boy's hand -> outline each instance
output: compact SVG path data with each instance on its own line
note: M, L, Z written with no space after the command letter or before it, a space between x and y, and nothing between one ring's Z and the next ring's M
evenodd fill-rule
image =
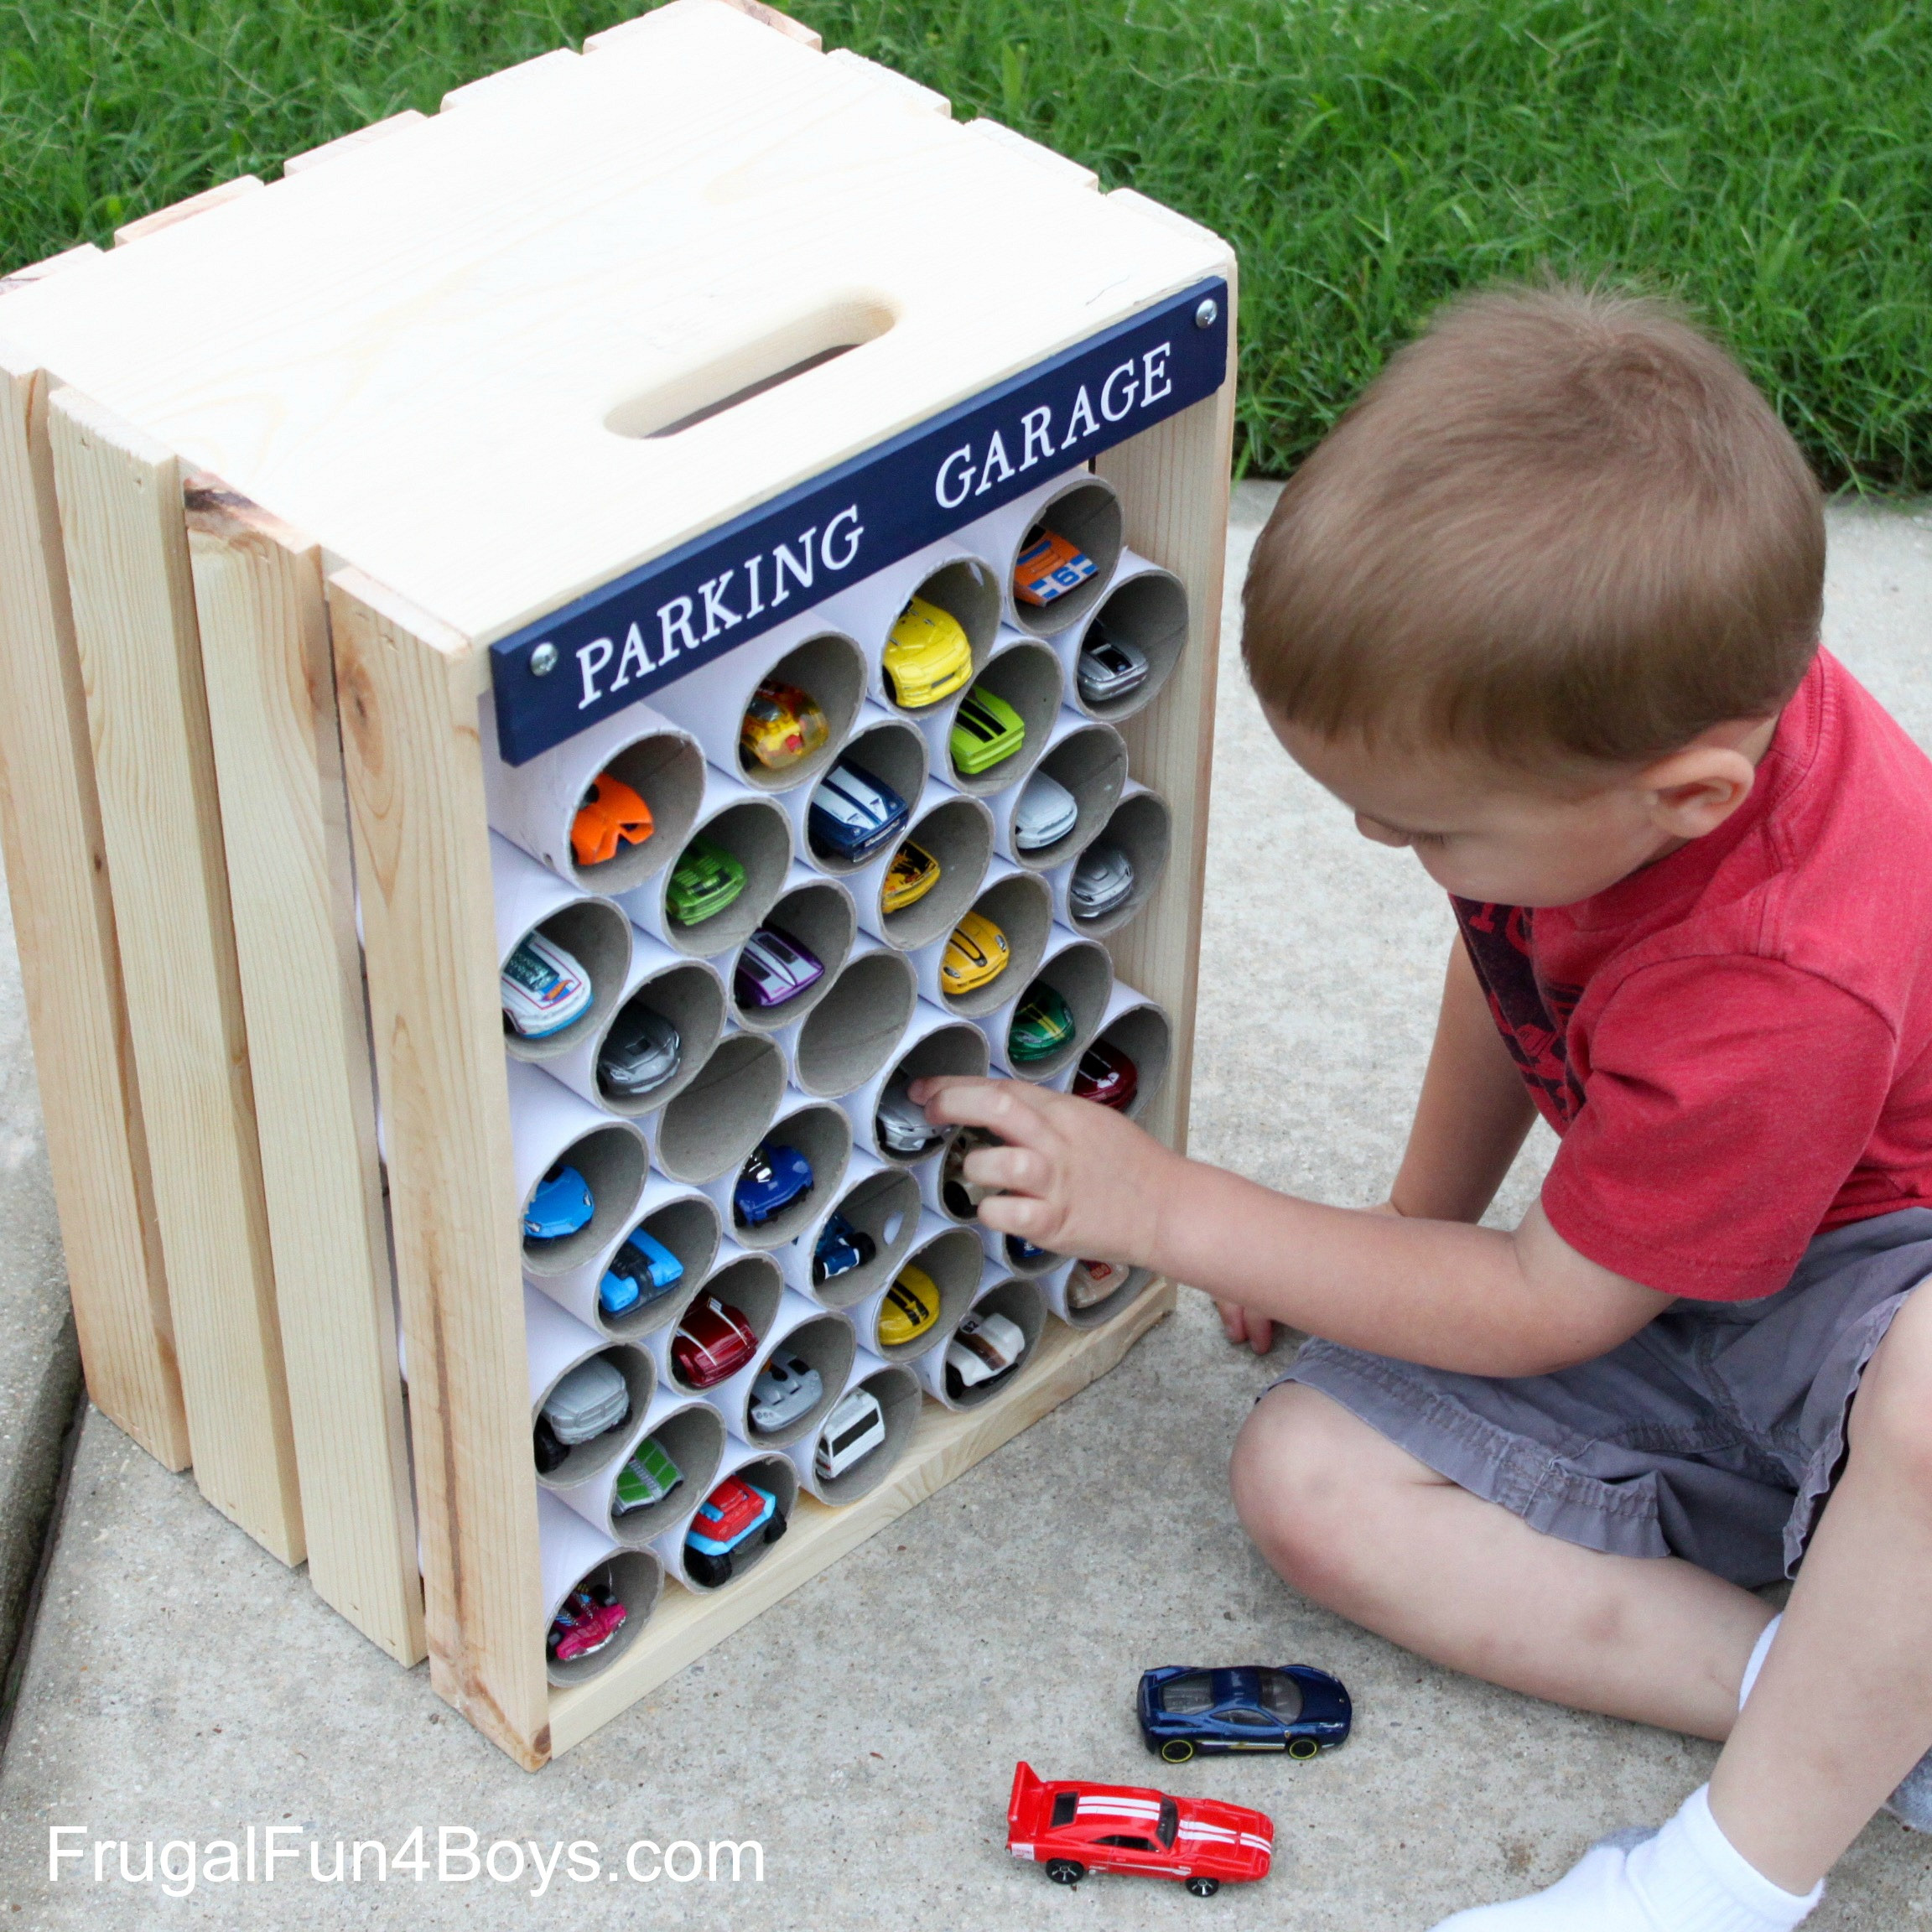
M970 1152L963 1165L964 1177L977 1185L1005 1191L980 1202L979 1219L989 1227L1061 1254L1115 1260L1131 1265L1157 1265L1161 1202L1184 1162L1147 1134L1110 1109L1017 1080L934 1076L913 1082L909 1093L934 1124L967 1124L986 1128L1006 1145Z

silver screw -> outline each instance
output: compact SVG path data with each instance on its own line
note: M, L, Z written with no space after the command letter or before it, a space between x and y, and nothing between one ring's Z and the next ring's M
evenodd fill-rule
M547 676L554 670L559 660L559 654L554 644L545 641L536 646L530 653L529 666L532 675L538 677Z
M1202 330L1212 328L1218 319L1219 314L1218 305L1213 298L1202 299L1196 310L1194 317L1196 326Z

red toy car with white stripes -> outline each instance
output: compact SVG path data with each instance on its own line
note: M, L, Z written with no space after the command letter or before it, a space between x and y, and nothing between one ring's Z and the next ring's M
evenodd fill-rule
M1072 1886L1089 1872L1117 1872L1178 1879L1197 1897L1212 1896L1223 1883L1264 1878L1270 1868L1275 1826L1269 1816L1251 1809L1209 1800L1172 1797L1152 1789L1072 1781L1043 1782L1023 1761L1016 1766L1009 1809L1009 1848L1014 1857L1041 1862L1053 1882Z

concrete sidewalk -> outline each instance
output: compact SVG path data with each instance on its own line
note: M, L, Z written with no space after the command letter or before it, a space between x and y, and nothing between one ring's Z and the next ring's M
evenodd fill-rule
M1280 1368L1227 1348L1204 1301L1191 1294L1122 1367L537 1778L517 1773L430 1695L425 1671L397 1671L306 1588L95 1415L88 1420L0 1783L0 1899L29 1928L616 1925L1000 1932L1024 1924L1285 1926L1332 1932L1418 1932L1457 1907L1548 1883L1605 1831L1662 1818L1707 1770L1710 1747L1509 1696L1424 1664L1302 1602L1268 1573L1240 1534L1224 1491L1226 1448L1252 1400ZM1225 645L1195 1114L1197 1151L1278 1185L1346 1203L1375 1198L1393 1170L1424 1053L1450 925L1442 901L1407 857L1369 846L1275 750ZM1041 1769L1227 1796L1270 1810L1279 1831L1275 1877L1202 1904L1171 1887L1101 1879L1066 1893L1003 1852L1005 1796L1018 1757ZM1337 1670L1355 1692L1359 1726L1347 1749L1307 1767L1269 1759L1157 1768L1140 1747L1130 1704L1138 1671L1156 1662L1303 1659ZM1916 734L1932 745L1932 522L1851 508L1833 512L1830 640ZM130 1843L137 1875L146 1841L244 1839L248 1826L295 1826L303 1859L269 1884L202 1883L180 1902L86 1860L47 1882L49 1826ZM1826 1932L1893 1932L1932 1915L1931 1843L1881 1819L1858 1841L1813 1924ZM444 1825L506 1841L594 1841L604 1873L593 1878L438 1880L435 1834ZM759 1841L763 1883L624 1879L623 1848L637 1840ZM0 1200L11 1272L0 1280L10 1331L47 1318L45 1191ZM0 1000L0 1176L34 1169L17 992ZM421 1826L428 1874L330 1885L309 1877L309 1842L329 1873L337 1839L404 1846ZM1525 1153L1498 1212L1519 1213L1547 1157L1546 1140ZM1233 584L1271 493L1242 489ZM0 1374L9 1419L34 1387Z

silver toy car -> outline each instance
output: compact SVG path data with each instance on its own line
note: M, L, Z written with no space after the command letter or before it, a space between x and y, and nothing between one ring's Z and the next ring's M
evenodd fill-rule
M1044 771L1035 772L1023 788L1012 819L1014 844L1021 850L1032 851L1052 845L1072 832L1078 819L1078 804L1072 793Z
M677 1073L680 1062L681 1041L678 1028L662 1014L634 1000L618 1015L600 1052L597 1068L600 1084L608 1093L626 1098L636 1098L665 1083Z
M749 1414L753 1428L766 1433L782 1429L809 1411L823 1393L820 1374L798 1356L774 1354L753 1382Z
M631 1406L628 1387L621 1373L604 1357L593 1357L562 1378L543 1405L543 1415L559 1441L567 1446L580 1445L621 1426L629 1419Z
M923 1109L910 1099L907 1081L902 1078L891 1082L881 1095L875 1118L878 1138L884 1147L901 1156L917 1156L927 1152L943 1138L945 1130L927 1122Z
M1081 698L1090 705L1111 703L1128 695L1145 683L1150 667L1145 653L1128 640L1109 635L1097 621L1090 628L1077 660L1077 680Z
M1112 911L1131 896L1136 880L1132 861L1120 848L1109 844L1098 844L1088 849L1075 865L1067 895L1075 917L1093 918Z

